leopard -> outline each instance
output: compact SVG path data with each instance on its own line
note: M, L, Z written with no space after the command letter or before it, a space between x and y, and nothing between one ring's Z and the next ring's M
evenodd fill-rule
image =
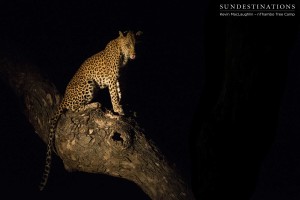
M137 32L129 31L123 32L119 31L119 36L107 43L106 47L101 51L86 59L81 65L67 86L65 92L64 96L56 111L50 120L50 128L48 136L48 141L46 155L46 159L42 179L39 186L39 190L42 191L45 187L47 183L51 167L52 151L55 151L54 144L55 133L58 121L62 114L69 110L76 112L84 110L92 101L98 88L102 89L108 87L112 106L114 113L120 116L124 115L124 112L120 103L121 99L121 94L120 85L118 80L120 75L119 72L120 68L126 65L129 60L134 60L136 56L135 50L136 38L142 34L141 30Z

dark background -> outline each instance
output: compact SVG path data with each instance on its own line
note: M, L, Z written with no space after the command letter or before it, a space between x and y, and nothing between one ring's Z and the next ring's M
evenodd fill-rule
M239 17L218 17L219 12L216 8L222 2L214 1L209 5L204 27L205 82L196 112L198 119L194 120L191 138L192 155L192 181L195 195L201 199L299 199L299 150L298 146L299 140L296 124L298 124L297 99L299 69L299 18L251 17L247 18Z
M67 84L80 65L86 58L103 49L108 41L117 37L119 30L142 30L144 33L137 47L137 58L121 71L122 104L126 114L137 113L137 119L148 138L154 141L171 163L174 163L182 175L201 199L213 199L213 194L219 194L229 198L231 193L237 192L232 187L237 186L250 189L241 191L241 199L298 199L300 195L299 173L299 128L300 100L299 89L300 43L295 21L291 19L280 20L276 18L264 21L260 19L251 20L222 18L218 17L218 3L178 1L109 1L58 1L2 1L0 7L0 47L2 55L14 54L39 67L44 75L55 84L62 94ZM2 142L0 146L1 172L1 192L8 192L12 195L26 194L56 197L60 194L76 197L81 195L96 196L101 199L147 199L147 197L136 185L125 180L99 175L75 172L67 173L64 169L61 161L55 156L46 190L41 195L37 190L44 166L46 147L35 134L33 129L22 113L22 104L4 83L0 96L1 104L1 130ZM272 106L272 98L278 103L267 110L262 105L258 106L261 99L256 96L249 98L256 101L252 108L263 112L250 113L253 118L272 110L264 121L259 121L264 128L251 137L241 131L239 136L225 137L230 129L224 129L222 139L219 146L213 146L213 153L207 157L211 167L203 162L203 168L198 166L206 155L202 150L211 150L202 145L203 137L197 137L209 134L204 127L212 126L208 122L223 91L224 81L232 73L242 80L252 80L247 74L263 74L260 81L254 83L262 95L268 96L268 87L273 91L280 91L262 102ZM253 71L251 64L245 70L234 66L229 68L228 60L234 57L245 58L238 54L240 46L246 47L245 54L247 58L240 63L246 63L254 58L253 65L259 66ZM259 155L260 159L249 158L254 164L235 170L234 165L239 162L240 156ZM108 90L103 90L100 95L107 107L111 106L109 102ZM259 60L265 60L265 51L269 60L273 60L273 67L267 63L256 65ZM222 151L227 153L240 152L229 159L223 159ZM278 71L275 57L283 58L278 64L282 66ZM243 181L236 179L244 174L252 176L254 180L245 175ZM257 48L272 49L257 53ZM272 81L276 81L278 76L281 80L273 86ZM251 131L259 127L257 122ZM224 190L219 188L218 183L223 185ZM273 120L267 120L271 113ZM240 123L239 127L250 124ZM212 141L221 140L217 136ZM233 148L244 146L244 149ZM230 184L231 181L242 181ZM227 169L230 174L225 176ZM256 150L249 148L257 146ZM249 150L244 153L246 146ZM233 106L228 109L237 108Z

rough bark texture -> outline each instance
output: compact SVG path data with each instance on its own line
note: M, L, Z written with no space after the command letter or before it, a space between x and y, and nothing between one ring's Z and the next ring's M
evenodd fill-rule
M152 199L194 199L193 194L177 173L167 162L163 156L151 141L147 140L134 119L116 116L108 112L104 112L97 108L91 104L90 108L78 113L66 112L59 120L56 133L55 144L58 156L62 159L65 167L69 171L80 171L92 173L100 173L122 178L135 182ZM25 112L29 121L33 126L38 136L46 143L49 130L49 126L48 121L60 101L61 96L52 84L47 81L38 73L36 68L28 64L12 62L7 59L0 59L0 77L14 90L18 97L23 98L25 103Z

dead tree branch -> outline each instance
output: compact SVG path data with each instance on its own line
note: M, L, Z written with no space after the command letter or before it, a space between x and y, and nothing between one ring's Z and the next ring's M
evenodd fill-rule
M55 142L57 153L62 160L66 170L105 174L126 179L134 182L152 199L194 199L193 195L191 191L177 173L167 162L156 146L146 138L137 124L133 119L125 117L117 117L99 109L91 108L79 113L68 112L60 118L57 128ZM49 125L48 121L50 117L60 101L61 96L53 84L43 78L36 68L31 65L23 63L16 63L6 59L0 59L0 77L7 83L8 83L18 97L23 99L25 103L25 112L29 121L33 126L37 135L46 143L49 130Z

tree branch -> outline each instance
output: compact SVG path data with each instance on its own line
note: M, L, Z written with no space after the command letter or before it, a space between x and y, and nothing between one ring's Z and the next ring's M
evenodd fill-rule
M56 133L55 144L58 156L62 159L66 170L105 174L126 179L134 182L152 199L194 199L193 194L175 170L171 167L155 145L145 137L135 120L127 117L122 117L116 116L95 107L93 102L89 108L84 111L76 113L69 111L62 115L58 123ZM25 112L29 121L33 126L38 136L47 144L49 128L48 120L61 100L61 96L53 84L43 78L35 67L25 63L12 61L8 59L0 59L0 76L4 81L9 84L19 98L23 98L25 103Z

